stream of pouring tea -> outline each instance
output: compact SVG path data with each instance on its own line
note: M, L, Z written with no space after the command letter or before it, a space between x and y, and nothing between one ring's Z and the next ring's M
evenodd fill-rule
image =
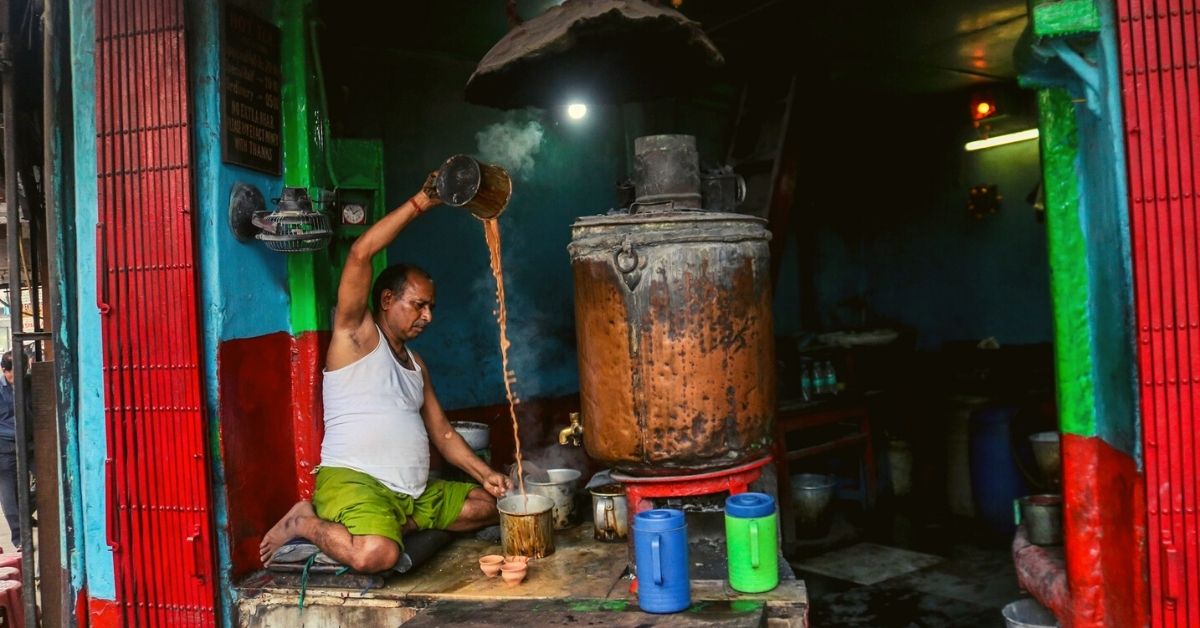
M483 220L486 244L489 250L491 268L496 284L497 310L496 314L499 328L499 337L504 377L504 384L512 421L515 447L515 456L520 493L525 499L525 511L528 510L526 493L524 483L521 448L515 406L517 402L512 390L515 376L508 368L508 350L510 346L506 331L507 319L504 284L502 269L500 237L498 219Z

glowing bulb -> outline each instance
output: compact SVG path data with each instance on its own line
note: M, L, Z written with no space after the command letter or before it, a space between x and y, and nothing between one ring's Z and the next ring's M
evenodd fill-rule
M570 118L574 120L579 120L585 117L587 113L587 106L581 103L576 103L568 105L567 109L567 113Z
M977 105L976 110L979 116L985 117L991 113L992 109L990 103L985 102L981 102Z

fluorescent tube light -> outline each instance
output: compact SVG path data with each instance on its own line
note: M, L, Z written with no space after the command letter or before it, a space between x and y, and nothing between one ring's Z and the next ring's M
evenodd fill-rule
M975 151L1018 142L1035 139L1039 138L1039 130L1036 128L1026 130L1008 134L1001 135L986 139L969 142L965 144L965 151Z

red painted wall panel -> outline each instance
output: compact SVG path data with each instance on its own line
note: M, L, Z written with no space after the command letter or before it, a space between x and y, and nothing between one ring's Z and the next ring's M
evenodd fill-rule
M183 0L97 0L95 52L98 198L97 253L97 305L102 314L105 414L107 431L106 488L109 544L113 552L117 606L120 626L210 626L216 623L210 477L203 402L191 187L187 74Z
M1196 446L1200 374L1200 239L1197 229L1197 149L1200 145L1200 83L1196 0L1118 0L1117 7L1130 203L1139 372L1145 470L1151 624L1157 626L1200 626L1200 549L1198 545L1198 484L1200 461Z
M261 566L257 548L262 536L299 498L290 400L292 396L290 372L278 366L291 363L294 344L289 333L281 332L255 338L226 341L218 348L218 358L221 446L228 506L228 529L231 548L232 576L235 581Z
M1070 602L1052 605L1057 608L1070 607L1072 628L1140 626L1148 616L1146 583L1141 575L1145 561L1145 501L1142 478L1132 457L1114 448L1098 437L1086 437L1068 433L1063 435L1064 527L1068 539L1066 554Z
M310 499L315 486L314 471L320 460L320 450L324 429L323 417L322 376L330 335L329 331L303 332L295 339L291 364L292 388L292 401L291 406L295 453L295 473L300 495L305 499Z

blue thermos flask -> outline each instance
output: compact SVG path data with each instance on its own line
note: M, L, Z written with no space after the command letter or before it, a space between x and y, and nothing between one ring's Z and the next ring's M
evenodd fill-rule
M684 610L691 605L687 529L683 511L673 509L655 509L637 513L633 525L634 546L638 580L638 605L644 611L654 613L671 613Z

